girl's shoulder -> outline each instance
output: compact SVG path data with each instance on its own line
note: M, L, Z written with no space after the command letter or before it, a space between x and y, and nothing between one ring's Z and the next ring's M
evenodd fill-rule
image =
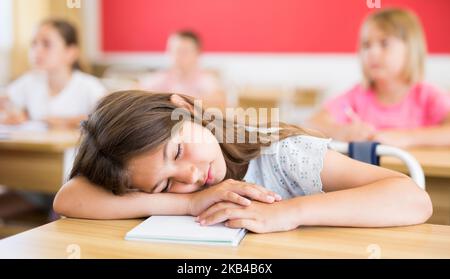
M37 71L28 71L11 82L11 84L34 84L45 80L45 78L44 74Z
M328 105L329 106L334 106L343 102L345 103L358 104L365 104L370 103L373 99L373 92L371 89L367 88L361 84L357 84L340 94L329 100Z
M77 82L80 82L91 85L102 85L101 80L96 77L87 73L80 71L77 70L73 72L73 78L77 80Z
M332 139L328 138L323 138L307 135L295 135L283 139L273 143L270 146L262 148L261 154L282 154L284 153L294 155L298 155L299 153L306 154L315 155L323 153L327 148Z
M36 88L41 88L44 83L45 85L45 75L42 73L35 71L29 71L27 72L11 82L8 86L7 89L8 94L19 94L19 92L24 94L27 92L31 91L35 91L38 89Z
M343 95L353 96L354 97L358 97L363 95L367 95L372 93L372 91L370 88L366 88L366 87L359 83L357 84L356 84L343 93Z
M94 76L77 70L78 71L74 71L71 83L70 82L70 87L72 91L76 91L77 95L83 92L88 95L93 94L98 94L102 95L106 93L106 88L102 82L98 78Z
M416 94L425 96L436 95L444 94L444 91L436 86L429 83L424 82L420 82L412 86L411 92L413 92Z
M423 82L421 82L412 86L409 94L409 98L418 105L424 105L437 102L446 102L446 103L450 101L450 95L445 93L444 91L437 87L431 84Z
M250 168L253 172L248 175L250 181L262 182L262 185L278 193L284 198L290 198L301 195L308 195L322 192L322 186L320 174L323 168L326 153L328 149L328 145L331 140L307 135L298 135L289 137L273 143L268 147L261 150L261 156L256 159L250 164Z

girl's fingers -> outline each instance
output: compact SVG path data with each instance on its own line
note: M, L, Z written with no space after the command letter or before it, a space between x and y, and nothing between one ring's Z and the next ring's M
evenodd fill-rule
M250 184L250 185L255 187L267 195L270 195L274 197L275 201L278 201L282 199L281 196L274 192L262 186L255 184Z
M213 213L207 217L203 219L199 219L200 224L203 225L213 225L218 223L223 222L229 219L244 218L250 218L249 213L243 209L237 208L224 208Z
M275 201L281 201L282 199L282 198L279 194L275 193L273 193L274 195Z
M250 231L255 232L260 232L257 221L256 221L252 219L232 219L234 220L229 220L225 222L225 226L229 227L230 228L244 228Z
M233 203L227 202L219 202L221 203L216 203L216 204L210 207L201 213L197 218L198 221L202 220L208 217L212 214L216 212L225 208L237 208L240 206Z
M260 201L262 202L271 203L275 201L275 197L266 193L266 192L261 191L253 185L246 184L248 185L238 185L239 188L237 189L239 194L242 195L246 196L254 200Z
M251 201L248 199L236 193L231 191L226 191L228 192L224 192L223 200L245 206L247 206L251 204Z

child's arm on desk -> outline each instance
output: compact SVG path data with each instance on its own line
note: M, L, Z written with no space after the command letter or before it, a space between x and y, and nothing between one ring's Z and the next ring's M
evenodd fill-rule
M145 217L152 215L197 215L215 203L225 201L245 206L251 204L250 200L244 197L263 202L271 203L282 198L261 186L240 181L228 179L218 184L197 192L184 194L174 193L147 193L138 191L119 196L107 191L101 187L91 183L85 178L80 176L72 179L62 186L55 198L54 203L54 210L58 213L68 217L98 219L123 219Z
M0 124L13 125L20 124L28 120L28 118L27 114L23 111L14 107L11 103L11 102L7 96L0 96Z
M326 109L322 109L311 117L312 118L308 119L306 125L311 128L319 130L327 136L333 138L337 140L348 141L359 141L370 140L373 136L375 132L375 128L371 125L363 121L350 109L346 111L347 118L351 121L349 123L345 124L338 123Z
M439 125L414 129L406 130L389 130L380 132L375 135L374 140L378 141L384 144L392 145L401 147L406 148L417 146L450 146L450 112L444 121Z
M202 224L209 225L224 221L228 227L244 227L255 232L269 232L290 230L302 225L311 226L339 226L362 227L376 227L397 226L417 224L425 222L432 215L432 206L431 201L427 193L421 189L407 176L393 171L360 162L333 151L328 151L326 155L323 169L321 175L324 193L306 196L301 196L271 204L263 204L255 202L246 208L228 203L217 203L200 215L199 220Z
M364 227L402 226L423 223L431 216L433 210L431 201L427 192L417 186L411 178L403 174L387 169L360 162L334 151L328 151L326 155L323 169L321 175L323 186L324 194L301 197L293 203L297 205L303 213L300 223L302 225L318 225Z
M167 193L151 194L140 192L134 192L119 196L108 191L99 186L93 184L85 178L80 176L72 179L62 186L55 198L53 206L55 211L60 214L68 217L98 219L121 219L145 217L154 214L185 215L188 211L188 195L171 194Z

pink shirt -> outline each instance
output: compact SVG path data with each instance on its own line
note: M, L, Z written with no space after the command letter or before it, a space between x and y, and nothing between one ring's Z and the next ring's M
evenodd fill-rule
M187 79L180 79L173 71L167 70L169 71L161 71L151 75L140 82L142 88L152 91L175 93L185 94L200 99L207 97L209 94L214 93L221 89L217 78L210 73L199 70L195 72Z
M326 103L325 107L335 120L340 123L349 123L350 119L346 111L351 110L359 116L361 120L371 124L377 129L408 129L436 125L442 122L446 116L450 113L450 96L445 94L429 84L421 83L414 85L405 97L398 103L390 105L383 104L378 101L374 92L359 85L356 86L346 93L335 98Z

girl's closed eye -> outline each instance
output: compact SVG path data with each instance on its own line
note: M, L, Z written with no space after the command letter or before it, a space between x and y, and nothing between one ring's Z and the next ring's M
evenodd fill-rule
M183 151L183 148L180 142L177 147L177 152L175 157L175 161L176 160L181 156Z
M169 189L170 184L170 180L171 179L167 180L166 186L164 188L161 192L167 192Z
M182 154L183 150L183 148L181 144L179 143L177 146L177 152L174 158L174 160L176 160L180 158ZM167 192L170 188L171 181L169 178L166 183L166 185L161 192Z

